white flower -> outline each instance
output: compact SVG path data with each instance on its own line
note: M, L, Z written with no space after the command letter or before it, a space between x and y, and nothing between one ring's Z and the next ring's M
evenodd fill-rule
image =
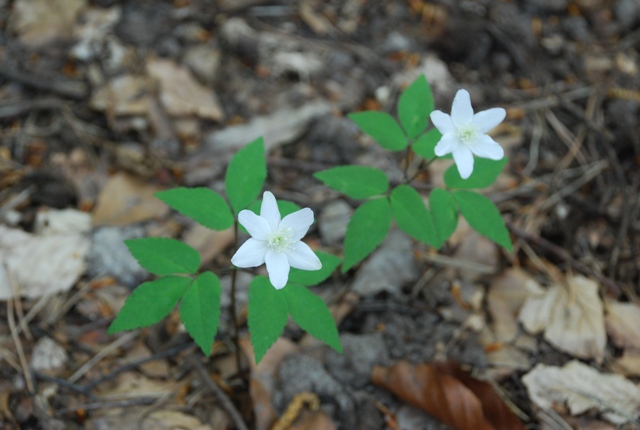
M435 148L435 155L440 156L452 153L454 159L461 177L466 180L472 173L474 162L473 155L498 161L504 157L504 149L486 133L505 119L506 111L502 108L493 108L474 114L469 94L466 90L462 89L457 92L452 104L451 115L446 114L441 111L433 111L430 116L431 120L435 126L443 135Z
M305 208L290 214L281 219L280 213L274 195L266 190L263 195L263 199L259 216L249 210L242 210L239 214L238 219L252 237L245 242L232 257L231 261L235 266L243 268L256 267L266 263L268 273L271 284L277 289L283 288L287 284L290 267L305 270L319 270L322 266L321 262L309 246L301 241L313 222L314 216L311 209Z

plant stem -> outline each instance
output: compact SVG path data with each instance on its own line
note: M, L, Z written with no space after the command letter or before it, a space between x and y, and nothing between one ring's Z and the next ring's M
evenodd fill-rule
M236 348L235 355L238 374L242 375L241 362L241 351L239 343L239 337L238 333L239 331L236 312L236 290L237 268L234 267L231 276L231 307L232 329L232 341ZM236 219L234 223L234 251L237 247L238 239L238 223Z

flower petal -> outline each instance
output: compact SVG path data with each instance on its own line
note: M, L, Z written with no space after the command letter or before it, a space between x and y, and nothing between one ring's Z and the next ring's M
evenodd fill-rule
M440 157L448 154L453 152L462 144L457 136L455 132L444 134L434 149L435 154Z
M467 179L471 174L473 170L474 161L472 152L467 146L461 145L452 153L460 175L463 179Z
M266 242L250 238L237 250L231 260L232 264L238 267L245 268L261 266L265 262L265 258L268 248Z
M260 216L266 219L270 226L272 231L276 230L281 219L281 216L278 208L276 199L272 193L266 190L263 194L263 200L261 206Z
M453 101L451 113L451 118L454 125L459 128L460 127L470 123L472 121L474 114L470 99L470 96L467 90L461 89L456 94Z
M288 261L291 266L297 269L313 271L318 270L322 268L322 264L317 256L305 242L298 242L293 245L291 250L287 252Z
M280 227L288 228L292 229L293 233L291 237L294 241L299 241L307 232L314 220L314 216L313 211L309 208L303 208L284 217L280 223Z
M493 108L476 113L473 117L472 121L476 126L479 132L485 133L494 128L504 120L506 116L506 110L502 108Z
M265 257L265 260L271 284L277 289L281 289L287 284L290 267L289 261L286 254L272 250L268 250Z
M468 145L468 147L472 153L479 157L486 158L494 160L501 160L504 156L504 151L502 147L489 136L484 133L478 140L477 142L472 145Z
M272 230L268 222L264 217L256 215L255 213L249 210L242 210L238 216L238 220L240 223L248 232L252 237L258 240L266 240L269 235L271 234Z
M430 113L430 118L435 127L439 130L441 134L445 134L451 132L455 132L456 128L452 121L451 116L441 111L437 110Z

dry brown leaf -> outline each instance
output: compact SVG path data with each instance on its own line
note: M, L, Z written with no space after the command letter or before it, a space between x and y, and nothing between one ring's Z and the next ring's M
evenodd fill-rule
M46 46L58 40L65 40L71 38L76 18L81 10L85 7L86 0L19 0L13 3L13 10L9 19L9 30L18 34L22 43L34 48Z
M636 350L625 350L622 356L614 361L611 366L611 370L616 373L621 374L625 376L640 376L640 351Z
M195 430L213 430L211 426L204 424L198 419L192 415L188 415L182 412L167 410L160 410L152 413L146 417L142 423L141 430L182 430L186 429Z
M631 348L640 350L640 306L632 303L609 302L607 306L606 326L607 332L615 345L621 348Z
M598 284L582 276L576 276L568 280L566 287L561 285L553 285L545 291L532 294L526 301L519 314L519 318L526 330L534 334L544 330L544 338L557 348L578 357L586 359L594 359L598 362L603 361L606 344L603 305L598 293Z
M269 430L277 417L277 413L271 402L276 386L277 369L282 361L286 356L300 350L297 345L285 338L279 338L269 350L269 353L265 355L258 365L255 364L255 358L252 346L249 339L245 337L240 339L239 343L245 355L248 359L251 368L250 393L253 403L255 419L255 430Z
M620 375L599 373L596 369L574 360L561 367L539 364L530 372L523 377L522 381L527 388L531 400L539 407L546 410L550 409L556 404L562 404L566 402L572 415L578 415L590 409L595 409L601 411L605 419L616 424L622 424L632 420L636 420L640 415L640 388Z
M52 229L43 229L37 234L31 234L18 229L13 229L0 225L0 300L6 300L13 297L22 297L35 298L69 290L84 272L85 268L84 259L90 248L90 241L82 232L77 230L75 225L68 226L66 221L67 217L56 217ZM76 222L78 213L88 218L89 215L77 211L68 212ZM83 222L79 224L90 224Z
M215 94L211 89L200 84L193 76L187 68L181 66L170 60L150 58L147 62L147 72L160 83L160 98L168 114L179 117L195 115L202 118L220 122L224 119L224 114L220 104Z
M139 366L140 370L146 375L150 377L165 377L169 375L170 368L166 360L153 360L140 365ZM151 356L151 351L144 344L139 342L132 348L122 360L121 365L125 365Z
M519 332L517 317L518 313L529 294L526 285L531 282L535 282L529 274L521 269L517 268L513 268L505 271L494 279L489 288L487 299L489 311L492 318L492 327L496 336L499 341L508 342L513 340Z
M100 193L93 216L93 225L123 226L142 221L165 216L169 212L169 207L153 195L161 189L141 181L126 173L118 173L110 177Z
M207 228L199 224L194 224L184 235L184 242L191 246L198 251L201 257L201 266L208 265L212 260L233 243L234 237L232 228L221 231L215 231Z
M149 109L150 103L150 93L151 95L149 80L144 76L123 75L113 79L95 91L90 100L90 107L95 110L108 112L111 116L121 116L146 115Z
M524 427L497 395L489 384L475 380L468 375L464 376L464 382L458 378L463 372L451 365L445 364L432 365L428 364L412 365L403 360L388 368L376 366L371 374L373 383L390 391L406 402L427 412L439 420L457 430L513 430L524 429Z

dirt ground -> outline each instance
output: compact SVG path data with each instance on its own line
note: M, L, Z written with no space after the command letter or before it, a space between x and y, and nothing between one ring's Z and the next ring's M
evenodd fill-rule
M0 428L5 429L404 429L640 429L640 61L640 3L636 0L295 1L233 0L0 0L0 301ZM509 156L508 167L486 194L500 207L514 242L514 253L504 252L463 223L439 253L419 244L400 231L393 231L378 250L357 268L312 289L328 302L337 321L345 354L336 354L291 323L258 367L253 362L246 324L248 273L241 273L236 307L241 329L240 352L231 340L229 260L233 252L232 231L212 232L169 210L152 193L177 186L206 186L222 192L225 168L236 150L262 134L268 152L268 188L278 197L313 209L317 220L308 237L311 246L340 256L345 227L357 203L323 186L311 174L337 165L358 164L377 166L401 183L401 157L391 157L360 132L345 114L362 110L380 110L394 114L399 93L420 74L427 75L438 109L448 112L457 89L468 89L476 111L501 105L508 117L492 134ZM182 239L200 251L205 269L216 271L224 283L223 316L211 357L204 357L181 326L177 313L151 328L109 336L105 332L131 290L149 277L128 253L123 239L162 235ZM436 163L413 183L426 196L433 186L441 186L446 163Z

